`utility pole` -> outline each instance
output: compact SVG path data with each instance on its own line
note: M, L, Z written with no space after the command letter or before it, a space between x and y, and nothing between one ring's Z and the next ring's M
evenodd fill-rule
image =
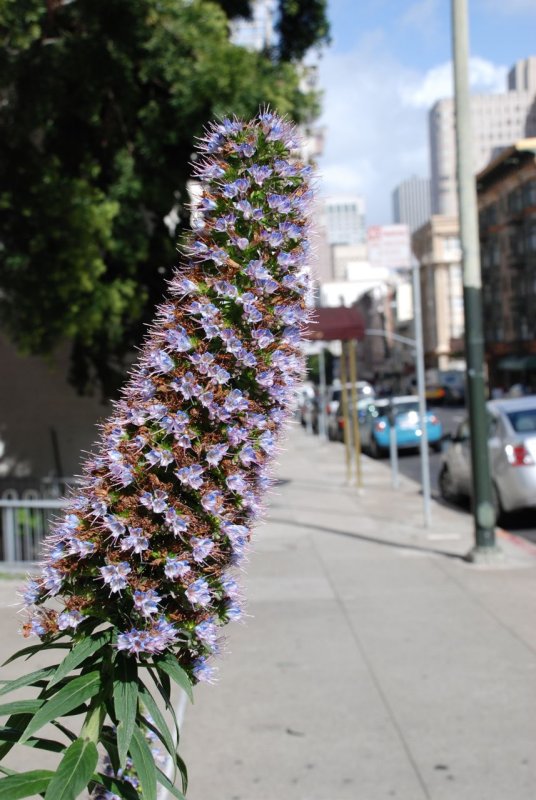
M468 399L471 436L470 440L473 490L473 511L475 530L475 546L470 555L472 561L493 560L499 552L495 539L494 516L488 447L488 433L484 373L484 352L482 306L482 296L476 189L473 158L468 71L468 52L469 46L467 0L452 0L452 17L456 135L458 196L463 272L463 282Z

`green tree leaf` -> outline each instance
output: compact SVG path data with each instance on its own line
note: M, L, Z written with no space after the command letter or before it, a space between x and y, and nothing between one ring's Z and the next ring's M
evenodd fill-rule
M53 686L59 682L73 670L81 665L85 660L98 651L111 641L112 631L104 631L83 639L78 643L74 647L57 668L52 679L48 684L49 688Z
M27 746L54 752L63 752L65 745L59 742L52 740L38 737L27 739L24 743ZM0 741L4 741L16 743L20 740L21 734L22 732L13 728L0 727Z
M87 786L91 779L98 760L98 751L94 742L78 739L70 745L65 754L47 788L45 800L75 800L83 789Z
M187 695L193 703L193 686L187 674L179 665L175 657L172 654L168 653L154 659L155 666L159 672L161 671L167 674Z
M22 773L19 773L0 779L0 800L18 800L22 798L30 797L45 791L54 774L53 772L46 770L34 770Z
M96 670L73 679L60 689L57 694L48 699L46 703L36 712L23 734L22 742L32 735L36 731L44 725L57 717L64 716L99 692L101 685L100 673Z
M36 654L51 649L70 649L72 645L66 642L64 643L42 643L26 647L18 651L8 658L1 666L5 666L13 661L23 657L27 657L27 659Z
M154 723L156 729L161 740L169 754L175 759L177 744L174 740L163 714L149 691L144 686L140 688L140 699Z
M120 763L123 767L129 749L136 721L138 693L137 670L135 661L123 653L119 653L115 662L113 692L115 716L118 722L117 733L118 751Z
M131 742L130 750L132 757L135 770L141 785L144 800L156 800L157 775L155 763L150 749L143 734L138 727L135 726Z

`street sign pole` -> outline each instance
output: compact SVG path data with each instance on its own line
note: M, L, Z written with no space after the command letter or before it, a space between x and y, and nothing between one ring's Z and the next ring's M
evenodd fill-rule
M431 521L431 489L430 482L429 449L426 418L426 398L422 320L422 308L419 265L415 264L412 269L413 293L416 375L417 379L417 389L419 408L419 418L421 433L420 444L421 479L423 498L423 517L424 527L429 528Z
M474 170L468 73L468 54L469 46L467 0L452 0L452 17L455 99L456 137L458 193L463 272L468 401L471 437L470 441L473 487L473 511L475 531L475 546L469 557L473 560L493 560L499 552L496 546L488 447L486 402L484 372L484 354L481 277L476 192Z

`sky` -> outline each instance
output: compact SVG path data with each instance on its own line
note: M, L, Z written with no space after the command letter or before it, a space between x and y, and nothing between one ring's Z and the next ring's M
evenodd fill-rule
M324 194L363 194L367 203L367 224L392 223L391 192L396 185L412 175L429 176L427 112L435 100L452 94L451 61L450 0L327 0L332 42L319 59L319 81L323 96L323 111L320 123L324 128L324 155L319 159L320 191ZM536 0L468 0L470 15L470 77L472 89L479 92L501 92L505 90L507 70L516 60L536 54Z

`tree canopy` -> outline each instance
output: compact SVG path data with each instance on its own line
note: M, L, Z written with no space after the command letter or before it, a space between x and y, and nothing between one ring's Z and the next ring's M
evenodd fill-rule
M176 238L163 221L175 207L179 230L186 222L187 183L194 140L208 120L227 114L250 116L264 103L300 122L310 114L315 99L302 89L300 60L310 47L327 39L325 0L280 0L278 44L266 52L249 50L230 41L230 19L251 15L250 0L18 0L0 0L0 325L25 353L48 354L66 337L73 343L71 380L82 391L97 381L106 396L114 392L123 375L125 359L139 342L176 260Z

